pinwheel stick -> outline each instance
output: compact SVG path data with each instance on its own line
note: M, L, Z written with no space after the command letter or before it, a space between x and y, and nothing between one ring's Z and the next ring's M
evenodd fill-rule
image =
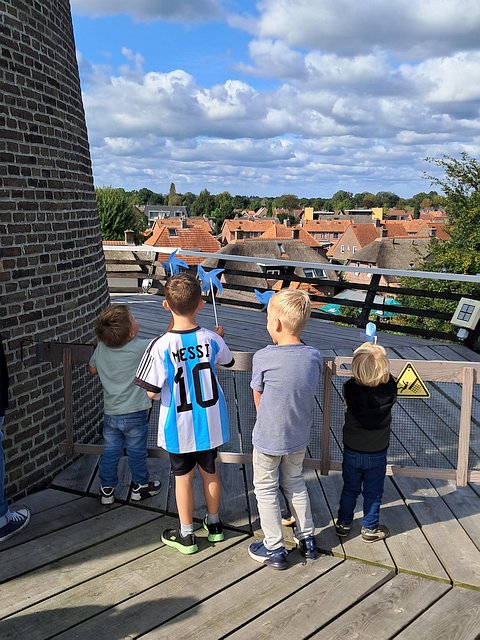
M215 326L219 326L218 323L218 319L216 306L214 289L212 280L210 280L210 287L212 295L212 300L214 313L215 319Z

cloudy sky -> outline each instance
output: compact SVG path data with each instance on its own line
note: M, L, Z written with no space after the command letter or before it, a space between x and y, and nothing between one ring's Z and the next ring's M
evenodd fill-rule
M128 190L146 187L165 194L173 180L179 193L207 189L212 193L270 196L293 193L300 197L328 197L341 188L351 192L391 190L404 197L432 188L422 172L435 173L425 157L458 156L463 150L478 158L480 153L480 1L474 0L261 0L71 0L74 28L96 185L122 186Z

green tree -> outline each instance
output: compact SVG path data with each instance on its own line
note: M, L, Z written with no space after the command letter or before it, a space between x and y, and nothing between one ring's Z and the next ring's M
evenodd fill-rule
M176 188L174 183L172 182L170 185L168 199L168 205L171 206L180 206L182 202L182 196L176 193Z
M193 216L206 216L210 217L215 207L215 200L214 198L207 189L203 189L200 193L196 198L191 207L190 211Z
M96 198L97 208L100 220L100 227L103 240L123 240L125 231L129 229L135 231L138 239L138 233L144 230L146 226L144 216L138 216L135 211L131 197L121 188L115 188L109 186L96 188Z
M392 192L385 191L381 191L376 194L376 200L378 204L375 206L385 206L385 205L389 208L398 208L399 196Z
M273 217L273 203L272 199L268 199L267 206L266 217Z
M299 208L299 200L297 196L292 194L283 194L275 199L275 207L280 208L286 209L293 212L294 210Z
M225 191L215 196L215 207L213 213L216 223L216 233L219 233L225 219L232 218L234 217L233 206L233 201L232 197L230 193Z
M443 177L425 176L444 191L446 204L445 208L448 218L447 229L451 239L444 241L432 240L430 255L416 266L422 270L427 271L475 275L480 273L480 162L463 152L459 159L445 156L440 159L427 159L445 172ZM472 283L437 281L409 278L401 278L404 286L431 291L450 291L480 299L480 285ZM405 305L425 309L435 309L453 314L457 303L420 297L403 297L402 301ZM451 331L451 324L428 318L420 319L407 317L406 323L415 326L423 326L428 328Z
M330 208L333 210L342 210L349 209L353 208L354 203L353 198L353 193L341 190L333 195L330 200Z

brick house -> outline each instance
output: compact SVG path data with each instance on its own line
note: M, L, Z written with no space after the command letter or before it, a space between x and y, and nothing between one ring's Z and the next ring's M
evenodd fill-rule
M327 252L327 257L341 263L344 263L353 258L358 251L380 237L382 231L373 223L357 224L353 223L348 226L343 234L331 248Z

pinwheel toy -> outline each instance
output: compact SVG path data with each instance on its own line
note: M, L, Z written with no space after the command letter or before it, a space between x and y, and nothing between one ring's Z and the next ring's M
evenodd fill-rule
M207 272L201 265L198 265L197 270L197 274L201 282L202 291L207 292L210 290L212 295L212 301L215 319L216 326L218 326L218 319L216 307L214 287L215 286L220 294L223 290L223 286L218 277L225 269L213 269Z
M176 257L177 249L168 256L168 263L161 263L165 270L167 274L170 272L170 276L177 275L180 271L180 266L188 270L188 265L180 259Z
M375 323L371 322L368 322L365 328L365 332L361 334L362 338L366 338L366 341L376 344L377 342L376 327Z
M258 301L262 304L263 304L262 311L266 309L268 305L270 299L275 293L275 291L271 290L267 290L262 293L256 289L254 289L255 296Z

